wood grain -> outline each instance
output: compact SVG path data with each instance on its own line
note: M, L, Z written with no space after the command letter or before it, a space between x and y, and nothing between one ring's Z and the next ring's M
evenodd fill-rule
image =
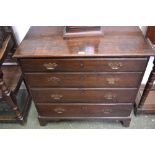
M102 88L88 88L83 89L77 88L61 88L57 89L51 88L47 89L43 88L45 89L31 89L31 92L33 96L35 102L40 103L44 103L48 102L55 103L81 103L99 103L103 102L108 103L133 103L135 99L136 95L137 89L128 89L130 88L125 89L121 88L123 89L105 88L106 89ZM59 97L54 98L54 95Z
M20 59L20 62L22 69L25 72L56 72L54 71L61 72L59 71L64 72L126 72L124 71L131 72L138 72L145 71L145 70L148 60L147 58L95 58L75 59L52 59L46 58L48 59ZM49 64L56 64L56 67L53 69L46 69L48 68L44 65L48 65ZM113 67L117 67L118 68L113 68Z
M66 87L71 88L117 88L127 88L125 87L132 88L138 88L140 82L142 77L142 73L140 72L119 72L115 73L111 72L95 72L97 73L91 72L84 72L86 73L80 72L58 72L56 73L27 73L26 72L25 77L29 84L31 88L51 88L49 87L56 88Z
M24 78L27 84L35 103L38 112L40 125L45 125L50 121L60 119L86 119L90 118L112 120L119 120L125 126L129 126L131 120L130 116L140 84L150 56L155 56L155 50L154 52L138 27L129 27L125 26L119 27L102 27L105 36L93 37L84 37L63 39L63 31L64 27L56 27L31 27L29 31L14 55L14 57L18 59L22 70L24 74Z
M62 118L69 117L126 117L130 115L130 110L132 109L132 105L131 104L127 104L123 105L123 104L118 105L110 104L112 105L102 104L69 104L65 105L63 104L59 105L55 104L51 105L52 104L42 104L44 105L39 104L38 106L37 104L37 108L39 112L42 116L55 117L64 117Z
M121 26L123 27L103 27L104 32L104 36L99 38L97 37L77 38L70 40L71 39L65 40L63 38L63 28L65 27L31 27L29 31L14 55L14 57L28 58L47 57L95 57L102 57L100 56L109 57L118 57L133 56L137 57L142 56L146 56L155 55L155 53L144 38L142 33L139 27L125 27ZM78 54L81 50L85 53L83 54Z

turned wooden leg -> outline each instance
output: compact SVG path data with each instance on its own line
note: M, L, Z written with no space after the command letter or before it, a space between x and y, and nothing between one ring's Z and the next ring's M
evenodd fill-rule
M17 119L22 122L23 121L23 117L17 105L17 101L15 96L13 92L7 88L7 87L4 81L3 80L3 74L1 70L0 71L0 87L2 95L10 106L11 106L14 111L15 111Z
M45 121L39 121L41 127L42 126L46 126L47 124L47 122Z
M128 119L120 121L123 126L125 127L129 127L130 125L131 119Z

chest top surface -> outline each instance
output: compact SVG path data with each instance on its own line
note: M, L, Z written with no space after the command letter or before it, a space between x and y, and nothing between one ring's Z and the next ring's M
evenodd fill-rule
M63 31L64 27L57 26L57 27L52 26L48 27L35 27L31 27L28 32L24 39L18 48L13 57L20 58L30 58L63 57L133 57L154 56L155 53L142 34L141 30L137 27L130 26L130 27L125 26L117 27L119 26L111 27L102 27L103 29L104 35L99 37L85 37L79 38L63 39Z

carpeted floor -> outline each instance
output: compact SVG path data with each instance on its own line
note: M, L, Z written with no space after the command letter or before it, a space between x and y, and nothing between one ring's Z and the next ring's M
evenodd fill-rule
M120 123L114 122L106 122L102 120L91 120L71 121L67 121L53 122L49 123L45 126L41 127L39 123L37 117L37 112L35 108L34 104L32 104L31 107L28 117L27 125L23 126L19 124L11 123L0 123L0 129L144 129L146 128L155 129L155 115L138 115L136 118L132 113L132 118L131 122L130 127L126 128L121 125Z

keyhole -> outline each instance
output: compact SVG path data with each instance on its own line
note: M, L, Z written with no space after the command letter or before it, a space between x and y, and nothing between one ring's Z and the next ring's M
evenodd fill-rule
M84 64L82 63L80 63L80 67L83 68L84 66Z

